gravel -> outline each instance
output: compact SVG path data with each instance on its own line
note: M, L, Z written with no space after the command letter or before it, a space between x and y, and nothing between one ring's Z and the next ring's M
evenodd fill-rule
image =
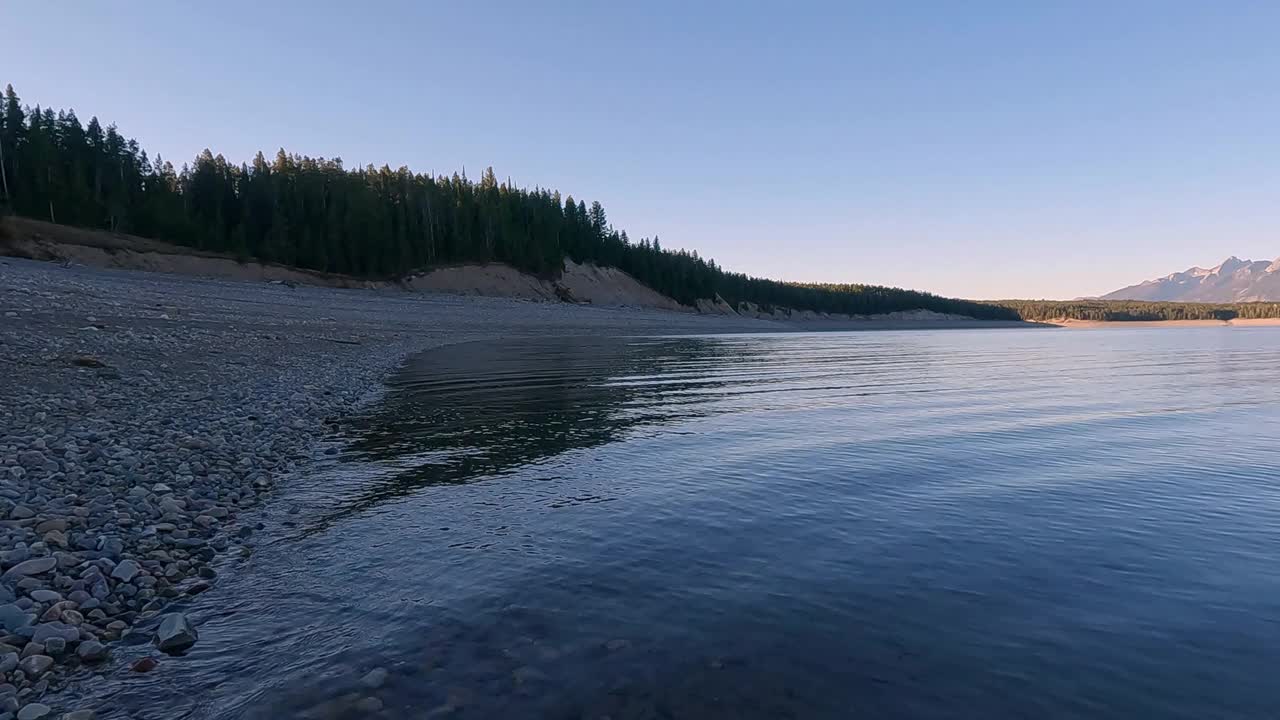
M0 468L0 686L13 685L25 710L84 666L107 658L110 645L137 622L156 622L171 601L216 583L216 558L253 542L253 528L240 520L284 481L334 449L318 445L332 422L375 398L384 380L408 354L445 343L505 336L610 332L635 334L779 329L764 322L639 310L580 307L519 301L209 280L132 271L95 269L0 258ZM13 668L10 652L38 645ZM56 658L43 645L55 637Z

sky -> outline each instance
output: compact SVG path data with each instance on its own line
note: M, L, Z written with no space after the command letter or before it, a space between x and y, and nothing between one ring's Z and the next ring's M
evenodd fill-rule
M501 2L225 0L199 3L133 0L126 3L0 0L0 83L12 83L26 104L75 109L83 121L94 115L179 165L207 147L237 162L277 150L440 173L463 169L475 179L487 165L521 186L550 187L605 206L611 222L634 238L660 236L664 246L693 248L727 268L786 280L876 283L973 298L1068 298L1102 293L1196 265L1213 266L1229 255L1258 259L1280 257L1280 2L941 0L934 2Z

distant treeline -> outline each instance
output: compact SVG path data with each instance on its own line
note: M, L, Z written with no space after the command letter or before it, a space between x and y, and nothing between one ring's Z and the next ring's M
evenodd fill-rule
M729 272L694 252L664 250L658 237L635 240L609 223L604 208L544 188L524 189L499 180L490 167L476 183L462 174L433 176L389 167L346 168L340 159L311 158L280 151L270 161L260 153L250 163L237 165L207 150L180 169L160 157L149 157L139 144L93 118L83 126L74 112L24 107L11 86L6 89L0 125L4 198L13 213L65 224L129 233L201 249L324 271L372 277L391 277L445 263L500 261L542 276L555 276L562 270L564 258L618 267L657 290L686 304L719 296L734 305L747 300L768 309L777 306L834 313L871 314L919 308L991 319L1015 319L1007 308L891 288L859 285L795 285Z
M1219 304L1124 301L1100 301L1090 300L1068 301L1040 301L1004 300L993 304L1013 311L1023 319L1033 321L1068 319L1103 321L1231 320L1244 319L1280 318L1280 303L1253 303Z

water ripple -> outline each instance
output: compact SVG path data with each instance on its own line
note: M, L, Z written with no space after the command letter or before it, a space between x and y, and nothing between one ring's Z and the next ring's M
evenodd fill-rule
M1280 471L1280 333L1216 330L1055 332L975 331L656 338L566 338L447 347L413 360L379 409L348 429L352 443L342 458L295 491L302 510L276 542L263 547L196 607L203 639L190 655L112 692L108 717L160 718L179 710L195 718L365 717L352 703L373 693L385 707L375 717L716 718L1274 718L1280 694L1268 671L1280 664ZM388 668L391 680L376 692L360 689L359 675L376 665Z

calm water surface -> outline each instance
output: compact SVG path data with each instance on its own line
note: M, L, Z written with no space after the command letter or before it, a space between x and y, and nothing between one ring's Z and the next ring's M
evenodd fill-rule
M415 358L379 408L347 429L345 452L268 509L266 543L190 608L203 634L193 653L102 694L106 717L669 718L1270 718L1280 711L1280 332L1270 329L1137 329L1100 331L968 331L556 340L465 344ZM391 672L382 689L361 690L358 677L376 666Z

